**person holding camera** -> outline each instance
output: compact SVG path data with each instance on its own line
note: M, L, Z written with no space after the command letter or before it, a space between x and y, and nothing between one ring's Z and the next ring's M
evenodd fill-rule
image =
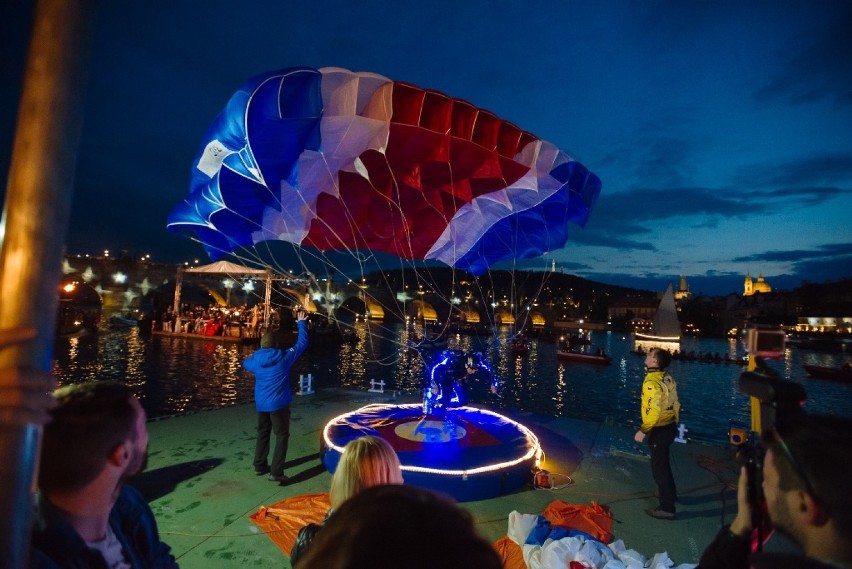
M653 348L648 351L645 362L646 376L643 382L641 397L641 413L642 423L634 438L636 442L641 443L646 439L649 447L652 473L659 495L659 507L645 511L650 517L666 520L674 520L676 516L675 504L676 498L676 487L670 463L670 448L676 438L680 407L675 380L666 370L671 361L671 354L664 349Z
M799 419L785 423L781 433L776 429L763 438L764 455L762 486L768 520L778 532L786 535L801 547L801 553L751 552L754 512L760 510L748 497L748 469L742 467L738 487L738 511L731 525L722 529L702 555L698 569L767 567L825 568L852 567L852 494L848 485L852 477L852 462L848 457L852 442L852 419L825 415L803 415Z

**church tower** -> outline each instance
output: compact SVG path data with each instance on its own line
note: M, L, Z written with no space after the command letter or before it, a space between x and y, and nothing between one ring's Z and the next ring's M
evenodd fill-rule
M761 273L755 282L747 272L744 283L744 289L743 296L750 296L758 293L767 294L772 292L772 286L766 281Z
M677 301L690 298L691 296L685 276L681 275L680 277L679 286L677 291L675 291L674 296Z

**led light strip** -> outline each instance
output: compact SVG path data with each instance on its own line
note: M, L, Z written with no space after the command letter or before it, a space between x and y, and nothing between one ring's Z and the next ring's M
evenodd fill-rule
M485 410L467 407L461 407L460 409L470 409L476 412L488 414L506 421L516 426L533 445L521 458L466 470L451 470L402 465L401 469L405 471L434 474L448 476L462 476L462 477L505 469L521 463L535 456L537 467L541 459L542 451L539 441L533 432L527 427L500 414ZM328 433L332 426L347 417L361 412L391 408L421 408L419 404L398 405L382 404L371 404L354 411L339 415L327 423L323 430L323 438L327 447L342 454L344 448L336 445L331 441Z
M680 337L666 337L656 336L641 334L641 337L637 337L637 340L641 341L650 339L651 340L665 341L674 342L678 342L680 339Z

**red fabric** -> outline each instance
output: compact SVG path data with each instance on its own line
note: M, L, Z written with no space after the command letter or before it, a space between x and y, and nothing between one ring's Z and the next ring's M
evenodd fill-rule
M582 531L607 544L612 541L612 514L593 500L590 505L571 504L558 500L550 503L542 514L554 526ZM493 545L501 559L505 569L527 569L523 557L523 549L506 536L496 541ZM571 567L574 567L573 561Z
M289 556L299 530L309 523L320 523L330 507L329 495L325 493L294 496L284 499L269 506L262 506L248 518L263 531L283 552Z
M392 112L388 129L388 140L384 151L366 150L358 157L368 174L365 178L360 172L338 171L338 195L323 193L317 197L316 214L302 243L322 250L351 249L381 250L406 259L423 259L458 210L475 198L510 186L529 172L529 167L515 160L517 151L537 138L485 110L475 108L467 102L405 83L394 82L392 88Z

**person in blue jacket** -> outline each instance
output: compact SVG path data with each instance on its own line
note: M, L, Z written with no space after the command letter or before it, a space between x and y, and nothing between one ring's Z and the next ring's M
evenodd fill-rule
M50 411L51 421L45 426L40 457L38 507L35 526L32 533L30 567L34 569L126 567L136 569L172 569L178 567L168 545L161 541L152 510L140 492L124 483L146 468L148 453L148 440L145 411L126 385L110 381L92 381L63 387L54 392L56 406Z
M307 328L307 315L305 311L299 311L296 316L298 335L295 345L286 350L276 347L276 339L273 333L266 333L261 339L260 348L244 361L243 367L255 374L255 401L257 413L257 435L254 462L255 473L259 476L269 473L269 480L284 484L290 479L283 474L289 438L291 392L290 381L290 369L297 358L304 352L308 345ZM271 466L267 463L270 444L270 432L275 434L275 443Z

